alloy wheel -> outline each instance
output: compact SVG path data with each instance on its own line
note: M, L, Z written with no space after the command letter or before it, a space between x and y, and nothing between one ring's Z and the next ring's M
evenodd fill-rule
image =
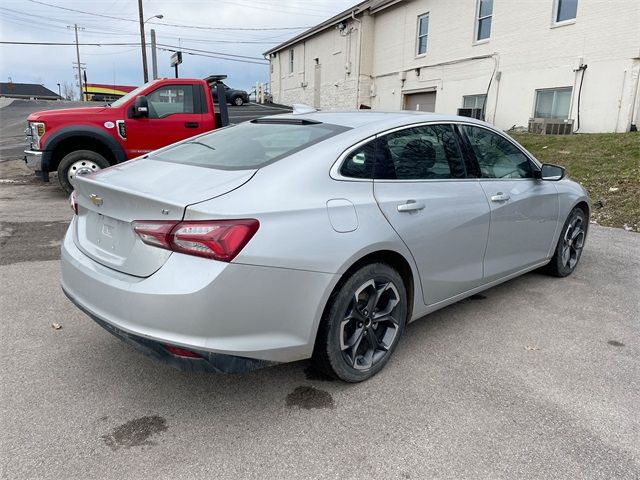
M399 319L396 313L400 303L400 296L396 287L393 283L385 280L371 279L358 288L349 304L343 320L340 325L340 346L343 359L348 365L357 370L365 370L372 367L384 359L388 354L399 331Z
M584 223L583 219L579 216L575 216L568 225L563 238L563 243L561 253L561 261L563 266L571 270L575 267L578 262L580 255L584 245L585 234Z

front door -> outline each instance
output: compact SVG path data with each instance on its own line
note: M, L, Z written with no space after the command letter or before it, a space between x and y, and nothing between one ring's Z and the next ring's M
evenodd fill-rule
M534 179L535 166L523 151L505 137L482 127L463 125L461 129L469 143L481 174L480 183L491 209L491 219L486 253L484 262L485 280L491 281L518 271L542 261L548 258L558 220L559 200L556 187L553 183Z
M425 125L401 130L379 137L376 146L376 163L374 179L374 195L384 215L412 253L419 272L425 304L432 305L480 285L483 280L483 257L488 234L490 210L483 191L477 179L467 178L455 132L451 125Z
M124 142L127 158L132 158L204 132L209 122L207 117L201 113L194 113L200 111L199 104L195 101L194 86L187 84L163 85L147 95L149 113L148 117L138 118L127 118L125 124L126 138Z

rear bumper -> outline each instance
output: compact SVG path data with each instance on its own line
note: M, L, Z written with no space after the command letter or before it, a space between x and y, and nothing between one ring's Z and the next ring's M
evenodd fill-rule
M311 357L318 324L325 304L339 276L331 274L220 262L174 253L158 271L146 278L133 277L98 264L79 250L74 243L70 230L64 239L61 255L61 286L72 302L113 334L151 355L176 366L182 361L164 350L164 345L177 346L200 354L210 365L203 365L203 370L224 371L244 371L274 363L294 361ZM234 360L226 357L242 357Z
M63 293L81 310L107 331L149 357L183 371L222 373L242 373L274 365L279 362L273 362L196 350L191 351L197 353L201 358L190 358L173 355L165 349L166 344L128 333L101 319L89 311L78 301L63 288Z

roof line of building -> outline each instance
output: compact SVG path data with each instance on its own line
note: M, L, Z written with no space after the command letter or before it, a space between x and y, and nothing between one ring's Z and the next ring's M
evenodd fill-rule
M329 28L355 15L360 14L368 9L373 13L395 4L399 3L404 0L365 0L347 9L323 22L280 44L270 49L263 53L265 57L311 36L321 31Z

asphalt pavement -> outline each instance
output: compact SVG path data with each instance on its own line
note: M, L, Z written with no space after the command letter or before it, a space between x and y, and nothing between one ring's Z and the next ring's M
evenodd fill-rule
M368 479L511 479L640 478L640 234L592 225L580 266L570 278L556 279L533 272L411 323L387 368L370 381L352 385L326 379L303 362L273 367L241 375L187 374L153 362L103 330L70 303L59 289L59 244L71 215L66 195L56 183L39 184L18 160L0 161L0 372L0 476L9 479L186 479L205 478L228 479Z

